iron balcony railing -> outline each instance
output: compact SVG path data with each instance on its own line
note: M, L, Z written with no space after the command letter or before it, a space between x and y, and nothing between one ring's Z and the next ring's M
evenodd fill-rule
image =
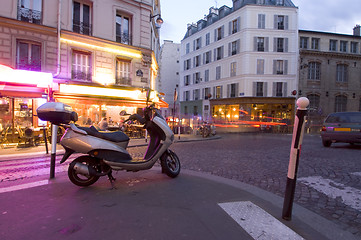
M117 33L116 36L116 42L123 43L123 44L132 45L132 36L130 34L126 33Z
M18 20L28 22L30 23L41 24L42 18L42 12L40 11L35 10L22 7L18 6L18 10L17 17Z
M80 34L91 36L92 34L92 28L91 24L83 22L77 21L73 21L73 31Z
M130 78L120 77L116 77L116 81L115 84L118 85L124 85L131 86L131 80Z
M82 81L91 82L92 80L92 75L91 73L87 73L85 72L72 70L71 74L71 78L74 80L78 80Z

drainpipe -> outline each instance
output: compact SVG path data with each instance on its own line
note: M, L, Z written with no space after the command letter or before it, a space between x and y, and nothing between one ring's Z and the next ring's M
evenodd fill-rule
M57 72L52 76L55 77L59 76L60 72L61 65L60 64L60 60L61 52L60 54L61 48L60 38L61 36L61 8L62 0L58 0L58 7L57 24Z

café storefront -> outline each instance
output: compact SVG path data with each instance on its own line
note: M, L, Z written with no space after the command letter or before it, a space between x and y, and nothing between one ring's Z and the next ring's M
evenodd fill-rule
M217 131L238 132L266 131L275 132L290 132L293 125L295 112L295 98L291 97L283 98L244 97L239 98L217 99L210 100L210 106L213 122L217 127Z

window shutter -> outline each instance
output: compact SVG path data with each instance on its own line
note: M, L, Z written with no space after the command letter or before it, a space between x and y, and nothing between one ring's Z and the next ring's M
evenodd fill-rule
M203 66L205 64L206 54L207 53L203 53Z
M278 15L274 15L274 29L278 29L278 24L277 19L278 21Z
M218 60L217 59L217 49L214 49L214 61Z
M274 38L274 46L273 51L276 52L277 52L277 38Z
M231 53L232 43L229 43L228 46L228 56L231 56Z
M222 46L221 49L221 59L225 58L224 57L224 46Z
M227 98L230 98L230 91L231 85L229 84L227 84Z
M220 91L220 98L223 98L223 86L221 86Z
M277 82L273 82L272 96L275 97L276 95L277 86Z
M215 29L214 32L214 42L218 41L217 40L217 29Z
M265 52L268 52L269 50L269 37L266 37L265 40Z
M288 60L285 60L284 63L284 75L287 75L288 73Z
M221 30L221 38L224 38L224 25L222 25Z
M200 46L198 47L202 48L202 37L198 38L200 39Z
M253 82L253 95L255 98L257 91L257 82Z
M289 28L289 16L285 16L285 30L288 30Z
M193 68L196 67L196 57L193 57Z
M261 29L262 27L262 15L260 14L258 14L258 29Z
M197 50L196 49L196 40L193 40L193 51Z
M284 38L285 44L284 48L284 52L288 52L288 38Z
M241 31L240 30L241 24L241 19L239 16L237 19L237 32Z
M216 99L216 87L213 87L213 99Z
M257 37L254 37L254 51L257 51L258 47L257 49Z
M229 25L229 30L228 28L229 32L228 30L230 36L232 33L232 23L230 20Z
M238 39L236 45L237 54L240 53L240 39Z
M236 83L235 97L238 97L239 93L239 83Z
M186 61L184 61L184 70L186 70Z
M269 83L265 82L263 84L263 97L267 97L267 90L268 84Z
M287 82L284 82L283 85L283 97L287 97L287 91L288 93L287 88Z
M277 60L273 60L273 73L274 75L277 74Z
M205 88L203 88L202 91L202 99L205 99Z
M211 62L212 56L212 51L209 51L209 62Z

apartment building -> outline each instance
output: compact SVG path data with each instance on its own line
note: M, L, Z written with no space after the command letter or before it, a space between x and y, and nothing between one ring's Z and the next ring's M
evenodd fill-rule
M300 58L299 63L299 85L298 96L306 96L310 101L308 125L311 131L319 131L323 120L328 114L333 112L354 111L361 111L361 44L360 27L358 24L354 29L354 35L340 34L325 32L299 30L299 37Z
M248 121L267 122L278 120L292 122L294 117L294 110L295 96L297 92L298 64L298 8L289 0L266 1L262 0L234 0L232 7L224 6L217 8L210 8L209 14L195 24L189 24L184 38L181 43L181 70L180 75L181 97L181 111L184 116L195 116L204 120L212 120L221 124L231 122L239 126Z
M164 93L164 101L169 104L169 107L162 109L162 115L166 117L172 117L176 115L178 118L179 107L177 99L179 88L179 77L180 55L180 44L169 40L165 40L161 47L160 62L159 66L160 70L159 73L159 79L160 79L158 88L160 92Z
M50 98L63 102L72 106L79 116L79 124L85 124L89 121L98 122L103 117L111 117L115 121L120 120L119 112L124 111L131 113L135 112L137 108L145 106L145 93L143 89L156 89L156 79L158 72L158 61L160 44L159 39L159 24L162 23L159 0L21 0L0 0L0 71L22 70L24 82L20 79L12 80L1 76L0 83L0 117L4 125L12 125L12 129L25 123L37 127L39 122L35 115L36 107ZM28 77L35 72L51 74L50 83L45 86L39 85L43 80L39 74L37 79ZM158 104L163 104L157 99L153 99Z

